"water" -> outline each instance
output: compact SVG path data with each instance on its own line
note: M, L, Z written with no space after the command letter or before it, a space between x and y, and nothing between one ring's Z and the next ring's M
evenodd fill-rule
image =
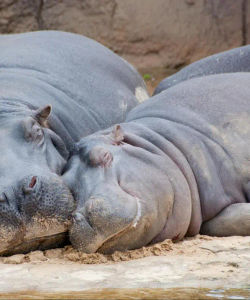
M250 288L242 289L221 289L213 290L207 289L185 288L175 288L173 289L113 289L91 290L80 292L51 293L30 291L17 293L12 293L0 294L0 299L18 299L22 300L37 299L90 299L100 300L104 299L115 300L117 299L122 300L129 299L134 300L139 299L143 299L147 300L152 299L159 299L163 300L168 299L186 300L207 299L220 299L243 300L250 300Z

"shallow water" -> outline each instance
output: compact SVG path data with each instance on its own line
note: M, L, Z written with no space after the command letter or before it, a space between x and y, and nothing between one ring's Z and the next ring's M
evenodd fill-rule
M136 300L137 299L171 299L186 300L190 299L194 300L199 299L220 299L243 300L250 300L250 287L243 289L217 289L213 290L209 289L184 288L164 289L112 289L90 290L79 292L55 293L38 292L32 291L14 293L10 293L0 294L0 299L43 299L97 299L111 299L109 300L117 299L121 300L130 299Z

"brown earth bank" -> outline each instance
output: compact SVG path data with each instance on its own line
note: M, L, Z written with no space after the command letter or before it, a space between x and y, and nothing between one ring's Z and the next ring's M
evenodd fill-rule
M48 29L69 31L85 35L97 40L128 60L138 68L145 67L176 67L186 64L203 57L228 49L248 44L250 40L250 0L181 0L175 1L169 0L51 0L0 0L0 33L17 33L36 30L44 30Z

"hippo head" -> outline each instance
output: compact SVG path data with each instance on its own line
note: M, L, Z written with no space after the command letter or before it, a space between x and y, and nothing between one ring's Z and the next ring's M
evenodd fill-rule
M77 145L76 154L71 157L66 167L63 177L66 183L73 192L77 203L77 207L73 215L70 231L70 239L74 247L87 253L96 252L110 253L116 250L122 250L138 248L149 243L163 228L173 203L173 193L168 178L160 169L162 162L160 156L134 144L119 124L113 128L82 139ZM152 178L157 178L157 184L152 180Z
M49 105L37 110L25 109L21 111L15 109L13 104L7 103L1 112L0 119L0 235L0 254L15 252L15 247L23 251L21 245L25 245L24 248L29 250L29 241L32 245L32 240L65 232L69 219L70 214L73 210L74 202L71 194L69 190L61 180L60 175L65 165L68 153L64 144L58 135L48 128L47 121L51 111L51 107Z

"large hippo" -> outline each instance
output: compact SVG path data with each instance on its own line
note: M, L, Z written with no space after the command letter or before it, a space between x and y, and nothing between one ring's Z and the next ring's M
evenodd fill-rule
M238 72L250 72L250 45L240 47L209 56L205 58L195 62L182 69L178 72L173 75L168 77L160 82L154 91L154 95L155 95L183 81L194 78L199 77L215 74L227 73Z
M70 240L76 248L88 253L97 251L108 253L118 250L133 249L168 238L177 241L186 236L193 236L200 233L219 236L238 235L250 235L250 83L250 73L230 73L197 78L181 83L155 96L136 107L128 115L125 122L82 139L75 145L75 153L68 162L63 178L74 194L77 204L70 230Z
M84 136L124 120L126 113L147 95L143 80L131 65L97 42L79 35L54 31L44 31L21 34L5 35L0 36L0 253L24 251L38 247L45 248L51 245L58 245L59 241L64 239L69 217L74 207L74 203L71 193L62 181L60 176L67 160L73 144Z

